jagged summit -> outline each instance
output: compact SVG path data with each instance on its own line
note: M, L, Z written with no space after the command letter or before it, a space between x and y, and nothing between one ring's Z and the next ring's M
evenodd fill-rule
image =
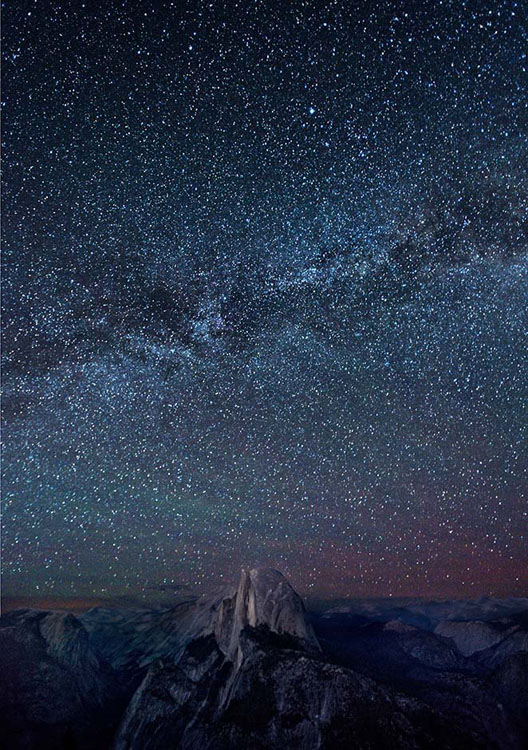
M239 580L193 600L189 599L168 607L149 610L145 608L131 610L96 608L85 613L79 618L88 631L91 641L113 667L119 669L144 668L159 658L176 664L187 645L197 638L213 635L224 656L233 659L238 648L240 632L245 628L267 627L271 632L295 638L299 646L309 650L321 650L311 627L306 621L303 602L281 573L275 570L263 569L242 570Z
M255 628L265 626L271 631L280 635L287 635L298 639L308 646L320 650L320 647L311 627L306 621L303 601L280 572L269 568L259 568L248 570L242 570L235 596L224 598L218 612L215 630L216 639L223 651L231 656L238 649L240 632L247 626Z

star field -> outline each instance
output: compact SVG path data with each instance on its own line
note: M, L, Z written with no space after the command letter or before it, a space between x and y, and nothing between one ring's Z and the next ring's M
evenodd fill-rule
M134 594L162 586L210 584L235 577L241 565L270 565L282 571L300 591L317 595L380 595L471 596L526 593L528 496L528 145L528 8L522 1L446 0L367 2L82 2L23 0L5 6L4 12L3 577L4 593L69 595Z

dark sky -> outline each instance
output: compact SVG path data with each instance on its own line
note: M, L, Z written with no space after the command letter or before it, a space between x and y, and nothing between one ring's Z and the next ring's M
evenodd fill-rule
M60 595L140 594L160 586L211 584L235 577L241 565L271 565L283 571L301 592L316 595L413 595L462 597L527 593L528 292L528 11L525 2L442 0L411 2L139 2L16 0L4 12L3 365L4 397L3 594Z

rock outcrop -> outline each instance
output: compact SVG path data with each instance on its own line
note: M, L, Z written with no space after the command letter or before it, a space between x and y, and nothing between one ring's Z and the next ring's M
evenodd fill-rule
M300 750L362 748L485 748L485 737L472 736L462 731L454 732L447 721L419 701L396 694L377 685L373 680L336 665L328 663L312 652L287 648L282 637L265 630L247 626L240 630L236 663L226 659L212 636L192 643L184 652L178 666L153 665L127 710L113 750L161 750L167 748L191 750L249 750L254 748L277 750L296 747Z
M448 719L417 699L406 697L348 668L326 661L311 625L307 622L303 602L279 572L266 569L243 571L237 588L209 605L209 611L214 612L214 624L188 643L176 665L171 659L154 663L128 707L116 739L114 750L160 750L164 748L206 749L257 748L272 750L293 747L302 749L363 747L420 748L486 747L489 739L484 731L459 724L455 733ZM392 637L410 639L409 648L414 654L425 650L427 660L437 664L439 657L428 654L438 640L431 632L424 635L433 646L423 645L416 628L392 623L386 628L375 626ZM452 654L450 647L439 642L443 653ZM457 665L456 657L449 663Z
M251 627L266 627L272 632L297 638L309 648L321 650L311 627L306 621L304 603L279 571L268 569L242 570L238 586L227 586L213 594L180 602L174 606L151 610L144 608L129 610L98 608L89 611L79 618L89 633L90 641L117 671L132 672L144 669L159 658L177 663L184 649L192 640L213 634L222 653L232 657L237 650L239 633L247 624Z
M35 610L19 610L3 616L0 620L0 736L5 748L60 748L64 747L89 748L109 744L117 718L125 706L116 676L90 646L87 632L77 618L70 614Z
M242 570L238 587L234 596L223 599L217 615L214 631L219 647L228 656L232 658L238 649L240 633L247 626L254 628L264 627L273 633L298 639L306 648L320 651L320 647L311 627L306 621L303 601L293 589L280 572L270 569Z

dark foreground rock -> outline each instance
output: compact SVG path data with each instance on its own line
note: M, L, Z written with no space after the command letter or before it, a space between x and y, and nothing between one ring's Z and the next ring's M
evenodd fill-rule
M448 748L487 747L485 736L470 733L459 727L456 733L446 719L422 703L377 686L374 681L308 653L277 637L272 637L266 629L255 630L247 628L241 634L238 652L234 663L227 660L212 637L187 648L177 667L153 666L129 706L113 750L160 750L164 748L201 749L205 750L298 748L308 750L315 748Z
M15 750L59 748L77 748L81 750L109 746L120 714L124 710L126 697L121 689L115 674L94 651L90 646L87 632L77 618L70 614L32 610L21 610L4 615L0 620L0 735L4 747Z

